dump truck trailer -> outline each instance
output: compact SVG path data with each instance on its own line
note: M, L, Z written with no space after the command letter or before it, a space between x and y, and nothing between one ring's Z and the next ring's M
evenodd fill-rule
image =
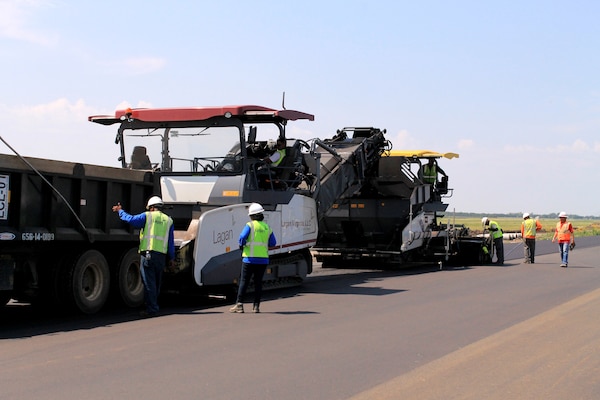
M110 210L110 205L125 199L133 208L141 210L154 189L152 174L146 171L96 166L84 164L0 154L1 209L0 224L0 300L3 305L12 298L55 305L59 307L75 307L86 313L95 313L104 305L112 291L115 296L129 305L137 305L143 301L143 287L139 274L138 235L119 221Z

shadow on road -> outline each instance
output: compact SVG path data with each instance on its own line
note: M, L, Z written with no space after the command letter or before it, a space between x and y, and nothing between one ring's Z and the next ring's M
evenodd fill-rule
M132 309L121 306L110 306L95 315L84 315L76 312L54 311L31 305L12 302L0 310L0 318L2 322L0 329L0 339L7 339L24 338L55 333L90 329L143 319L139 314L140 309ZM217 300L204 297L184 297L166 296L160 301L162 309L158 317L173 314L190 314L195 311L207 309L224 304L224 300Z
M0 331L0 339L24 338L70 331L94 329L100 327L140 320L139 310L115 306L111 306L95 315L84 315L72 312L54 311L26 304L11 302L0 311L1 324ZM398 270L348 270L316 268L314 274L309 276L301 286L276 289L263 292L263 297L265 301L298 296L309 293L344 294L355 294L369 296L382 296L400 292L377 287L362 285L383 280L387 277L427 273L440 269L437 265L422 265L417 267ZM194 314L204 314L219 306L229 305L233 302L225 298L212 298L204 296L185 296L165 295L160 298L161 310L160 316ZM308 312L284 312L281 314L309 313Z

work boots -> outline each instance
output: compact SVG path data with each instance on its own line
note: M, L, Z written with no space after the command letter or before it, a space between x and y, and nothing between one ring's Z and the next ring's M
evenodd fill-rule
M229 311L232 313L244 313L243 303L237 303L232 307L231 307ZM260 313L259 305L258 303L254 303L253 306L253 313Z
M243 303L236 303L229 311L232 313L244 313Z

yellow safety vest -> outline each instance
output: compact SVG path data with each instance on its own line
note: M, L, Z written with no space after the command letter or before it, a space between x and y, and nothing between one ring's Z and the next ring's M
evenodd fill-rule
M425 164L423 168L423 177L424 183L435 183L436 181L437 175L436 166L434 165L430 167L429 164Z
M169 234L173 221L169 216L159 211L153 211L149 212L146 212L146 222L144 227L140 232L140 244L139 248L140 252L147 251L156 251L165 254L168 252Z
M253 220L247 223L250 228L250 233L247 239L246 244L243 249L242 254L243 257L247 257L268 258L268 242L272 231L268 224L262 221Z
M490 229L490 233L493 239L495 239L499 238L503 236L503 232L498 223L494 221L490 221L489 226L491 229L494 224L497 229L496 231L491 231Z
M524 229L523 234L524 238L535 238L536 234L537 226L537 221L533 219L530 218L522 222Z
M285 149L282 149L275 151L280 154L280 155L279 159L271 164L271 165L276 167L277 166L281 163L286 154L286 150Z

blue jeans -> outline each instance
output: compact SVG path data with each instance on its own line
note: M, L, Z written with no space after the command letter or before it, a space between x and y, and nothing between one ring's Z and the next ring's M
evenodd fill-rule
M159 311L158 300L158 296L160 292L163 271L166 264L166 254L153 251L145 252L141 255L140 268L141 275L144 286L144 290L146 309L147 313L156 313Z
M559 243L558 245L562 264L568 265L568 255L570 243L566 242L567 243Z
M260 304L262 292L262 282L264 274L266 270L267 264L253 264L242 262L242 268L238 291L236 303L243 303L244 296L246 292L249 281L253 276L254 286L254 304Z

